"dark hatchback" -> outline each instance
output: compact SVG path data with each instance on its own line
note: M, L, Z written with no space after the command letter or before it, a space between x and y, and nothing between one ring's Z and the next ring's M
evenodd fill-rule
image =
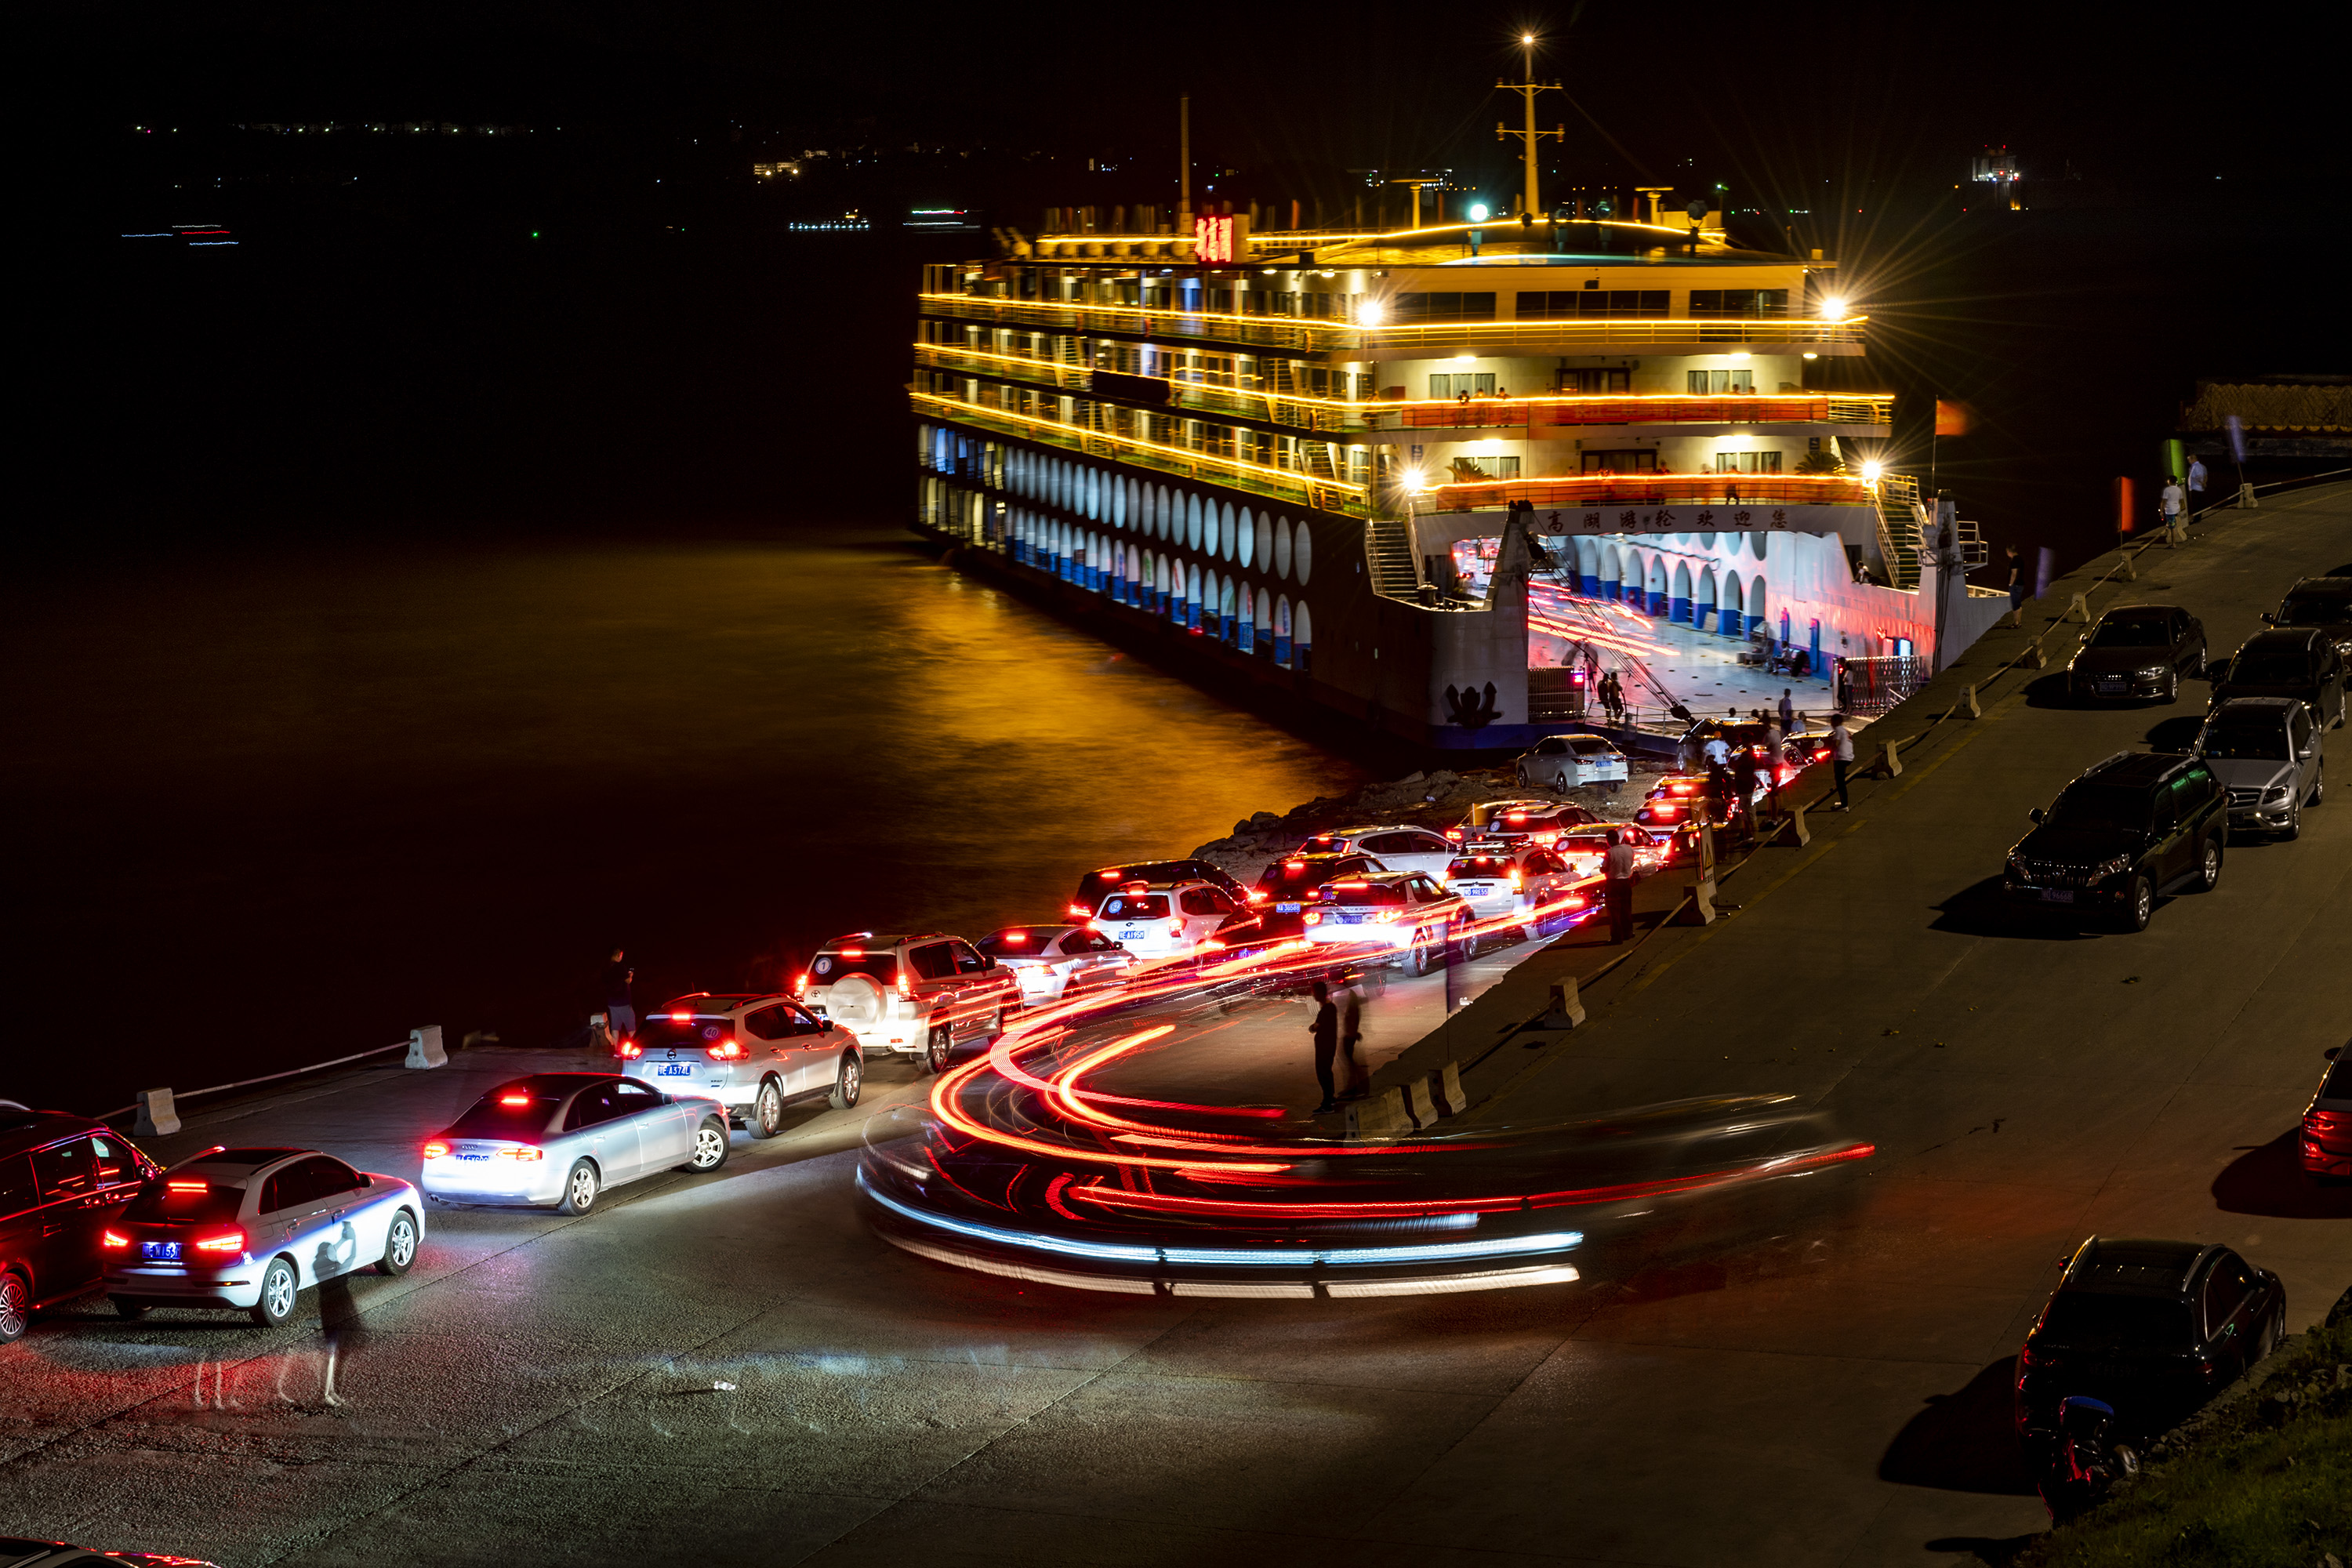
M1377 858L1360 854L1308 853L1285 857L1267 864L1252 898L1264 900L1257 903L1265 940L1282 940L1304 935L1303 909L1324 885L1333 880L1386 869Z
M104 1270L100 1239L108 1225L161 1170L121 1135L102 1123L66 1113L0 1109L0 1344L22 1336L33 1311L84 1294L100 1285Z
M2130 932L2145 929L2157 897L2180 885L2208 892L2218 884L2227 837L2227 794L2202 758L2192 755L2120 752L2092 767L2067 785L2049 810L2031 813L2037 826L2011 848L2003 892L2019 902L2112 914Z
M2092 628L2067 668L2067 694L2078 698L2177 700L2181 680L2202 673L2208 657L2206 637L2199 619L2179 606L2129 605L2109 609Z
M2210 700L2216 706L2233 698L2264 696L2294 698L2310 707L2315 722L2324 727L2342 726L2346 714L2346 661L2327 634L2309 628L2265 630L2248 639L2214 679Z
M1103 868L1085 874L1066 908L1070 919L1081 921L1093 919L1107 895L1128 883L1139 881L1154 885L1205 880L1225 892L1238 906L1255 902L1252 893L1221 868L1202 859L1189 858L1171 861L1132 863Z
M2019 1434L2031 1445L2053 1432L2060 1401L2075 1395L2100 1399L2114 1407L2120 1430L2144 1439L2162 1432L2189 1414L2274 1348L2284 1331L2285 1294L2277 1275L2249 1264L2227 1247L2193 1242L2093 1237L2064 1261L2060 1283L2027 1337L2016 1364L2014 1415Z
M2277 614L2263 617L2274 627L2314 629L2327 637L2342 658L2352 658L2352 576L2332 575L2301 579L2289 589Z

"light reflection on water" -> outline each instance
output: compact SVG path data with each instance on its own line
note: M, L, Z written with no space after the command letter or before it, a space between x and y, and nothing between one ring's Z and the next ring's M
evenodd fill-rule
M1360 770L908 550L899 533L843 531L796 542L536 543L318 552L10 585L11 719L28 743L5 763L10 806L54 828L28 847L23 875L44 919L17 914L12 950L50 992L140 976L147 994L185 999L184 1028L119 1039L108 1059L36 1067L36 1095L98 1109L152 1082L199 1083L370 1047L427 1020L538 1044L594 1008L593 966L614 940L630 946L640 1007L683 990L775 983L821 939L846 929L937 929L977 936L1003 921L1052 918L1086 868L1122 857L1182 854L1250 814L1354 788ZM227 1000L260 995L278 1008L265 1020Z

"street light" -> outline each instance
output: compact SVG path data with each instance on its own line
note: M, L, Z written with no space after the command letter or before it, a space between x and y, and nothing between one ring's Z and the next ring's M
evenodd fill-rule
M1822 312L1823 320L1834 322L1843 321L1848 313L1848 303L1843 296L1829 296L1822 300Z
M1882 464L1875 460L1868 460L1864 462L1861 468L1863 481L1865 485L1874 486L1877 484L1883 471Z
M1384 318L1384 307L1378 300L1363 301L1358 308L1356 314L1359 324L1369 327L1378 326Z
M1468 216L1473 222L1484 222L1489 216L1490 209L1485 203L1474 203L1468 209Z

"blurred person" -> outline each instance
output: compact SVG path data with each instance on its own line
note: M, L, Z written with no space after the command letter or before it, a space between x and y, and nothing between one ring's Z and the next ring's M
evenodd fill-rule
M1612 833L1610 845L1603 856L1604 896L1610 916L1612 943L1623 943L1633 937L1633 891L1637 860L1627 829L1620 828Z
M1846 727L1846 716L1842 712L1832 715L1830 725L1830 739L1833 776L1839 798L1832 809L1842 812L1850 806L1849 774L1854 756L1853 738Z
M1783 733L1793 731L1795 725L1795 710L1792 699L1792 689L1785 688L1778 707Z
M1337 1053L1339 1022L1338 1009L1330 999L1328 985L1318 979L1311 985L1316 1009L1309 1028L1313 1046L1315 1073L1323 1096L1313 1114L1326 1114L1338 1108L1333 1069Z
M1361 1099L1368 1091L1368 1073L1361 1061L1359 1051L1362 1032L1363 993L1360 985L1351 984L1341 989L1337 999L1339 1013L1339 1057L1347 1080L1343 1099Z
M2187 497L2179 478L2176 476L2168 479L2160 493L2160 513L2164 526L2168 529L2177 525Z
M2187 477L2187 506L2189 513L2192 516L2205 506L2209 472L2200 458L2192 457Z
M1718 767L1727 767L1730 757L1729 744L1722 732L1719 731L1710 736L1702 748L1702 753L1710 772ZM1736 722L1736 711L1732 717Z
M634 970L626 963L624 947L617 945L611 950L609 960L603 965L603 986L607 1019L607 1032L616 1040L634 1035L638 1025L632 997Z
M2026 578L2021 555L2015 544L2004 547L2009 573L2006 586L2013 612L2021 614L2022 605L2032 595L2030 584Z

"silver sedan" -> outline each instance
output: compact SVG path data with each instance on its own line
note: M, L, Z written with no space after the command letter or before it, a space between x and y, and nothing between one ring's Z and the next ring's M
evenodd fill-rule
M421 1186L434 1199L462 1205L552 1206L569 1215L587 1213L604 1189L672 1168L703 1174L723 1167L730 1152L727 1108L715 1100L697 1095L662 1092L635 1079L608 1074L545 1073L514 1080L491 1090L445 1131L424 1144Z

